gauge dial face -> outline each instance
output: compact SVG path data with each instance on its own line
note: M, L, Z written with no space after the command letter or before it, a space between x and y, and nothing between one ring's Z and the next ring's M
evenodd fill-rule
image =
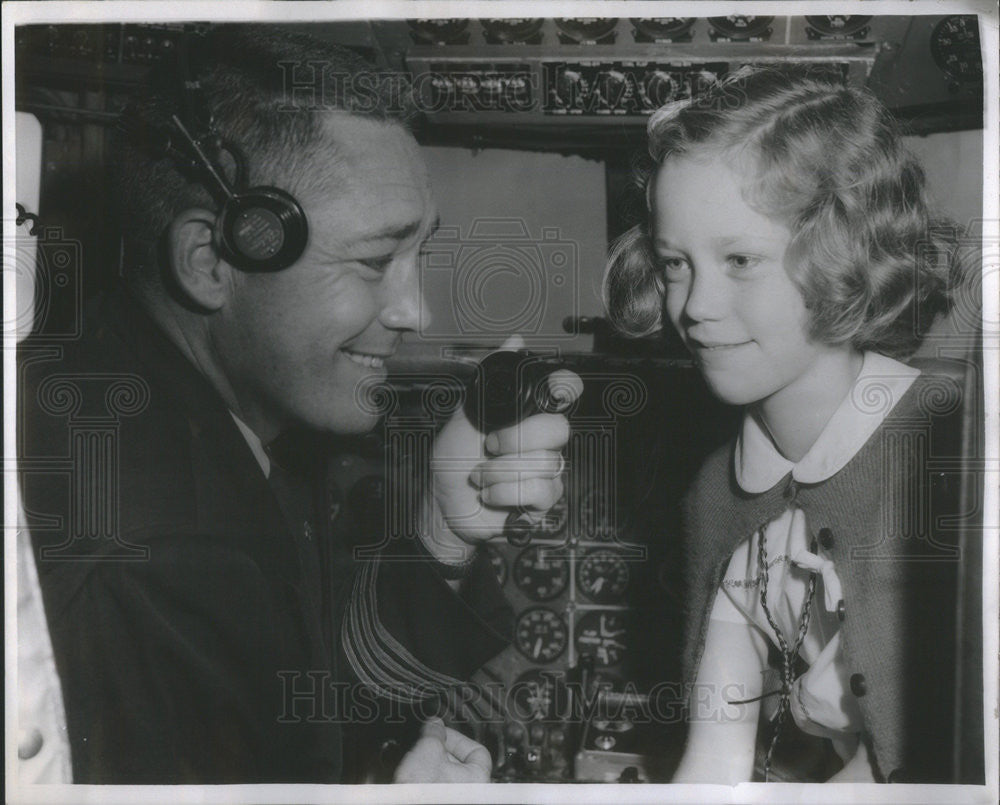
M870 22L872 16L858 15L823 15L819 16L805 16L807 23L817 32L825 35L846 36L857 32Z
M596 603L610 603L620 600L626 591L629 579L629 568L624 559L614 551L607 549L597 549L587 554L579 564L577 570L577 582L582 593Z
M568 632L565 622L558 614L548 609L539 607L524 611L518 619L515 628L515 645L522 654L535 662L544 663L552 662L564 652L568 642Z
M411 19L406 22L416 38L423 42L430 43L448 43L456 41L464 34L469 24L469 20L458 18L442 18L438 19Z
M579 656L589 656L593 658L595 666L602 667L616 665L622 660L626 647L626 631L624 618L621 613L608 611L591 611L582 616L578 621L575 632L575 645Z
M480 20L484 34L488 40L492 42L513 43L524 42L532 38L541 30L544 20L539 18L488 18Z
M721 17L709 17L708 20L713 29L720 35L731 38L743 39L758 36L766 32L774 18L773 16L730 15Z
M637 31L652 39L666 39L686 34L691 28L697 19L692 17L666 17L662 18L632 18L631 22Z
M567 559L555 555L556 549L543 546L533 546L524 550L515 560L512 573L515 584L531 598L535 600L549 600L559 595L566 589L569 578L569 567Z
M954 15L939 22L932 33L930 46L932 57L940 69L952 80L961 83L978 83L982 81L983 75L979 31L976 17L969 15Z
M555 23L558 29L566 36L578 42L595 41L604 37L616 29L617 23L617 18L556 18Z
M495 547L487 546L487 554L495 573L499 584L502 588L507 579L507 564L505 558Z

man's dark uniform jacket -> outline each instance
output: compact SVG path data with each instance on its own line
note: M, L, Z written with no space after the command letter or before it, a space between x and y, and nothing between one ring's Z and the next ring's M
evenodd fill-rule
M510 616L486 558L479 558L458 596L408 540L388 539L379 560L354 561L348 542L351 528L323 477L303 478L278 466L268 478L221 398L124 289L101 298L85 321L82 338L53 346L27 341L19 359L19 454L22 490L65 701L75 783L334 782L352 778L349 726L385 718L384 703L414 704L434 689L456 684L504 647ZM345 704L343 686L352 686L354 705Z

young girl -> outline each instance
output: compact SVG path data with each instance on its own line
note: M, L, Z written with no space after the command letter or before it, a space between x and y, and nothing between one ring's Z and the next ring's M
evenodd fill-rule
M692 102L664 106L649 122L650 152L657 165L646 186L650 222L627 233L612 250L605 290L609 314L619 327L638 335L659 330L664 313L681 335L713 393L746 411L736 440L706 461L686 501L689 550L688 630L685 653L690 731L675 781L733 783L756 779L876 781L918 779L949 782L955 693L955 552L926 530L922 514L935 505L923 468L928 444L940 447L944 425L960 413L959 384L902 363L919 344L921 327L948 308L949 260L928 216L922 170L902 145L891 118L872 96L803 67L746 68Z

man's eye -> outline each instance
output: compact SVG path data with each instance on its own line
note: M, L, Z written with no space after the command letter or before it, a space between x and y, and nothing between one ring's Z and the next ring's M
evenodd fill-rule
M358 260L359 263L372 270L378 272L384 272L392 262L394 255L391 254L377 257Z

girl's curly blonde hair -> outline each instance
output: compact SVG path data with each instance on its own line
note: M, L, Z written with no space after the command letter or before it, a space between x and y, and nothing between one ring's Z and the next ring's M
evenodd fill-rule
M869 92L845 86L835 75L798 65L744 68L690 102L669 104L653 115L648 124L649 150L655 167L643 177L647 190L656 168L672 157L695 152L732 160L748 157L756 169L745 190L747 201L763 212L785 222L793 232L789 250L797 259L791 276L811 313L811 337L826 343L849 343L855 348L905 358L918 347L923 326L948 308L948 291L959 280L947 228L934 223L928 211L923 169L903 145L897 126L888 111ZM624 333L644 336L662 329L664 287L651 249L648 224L641 224L627 232L612 245L604 286L605 304L611 321Z

